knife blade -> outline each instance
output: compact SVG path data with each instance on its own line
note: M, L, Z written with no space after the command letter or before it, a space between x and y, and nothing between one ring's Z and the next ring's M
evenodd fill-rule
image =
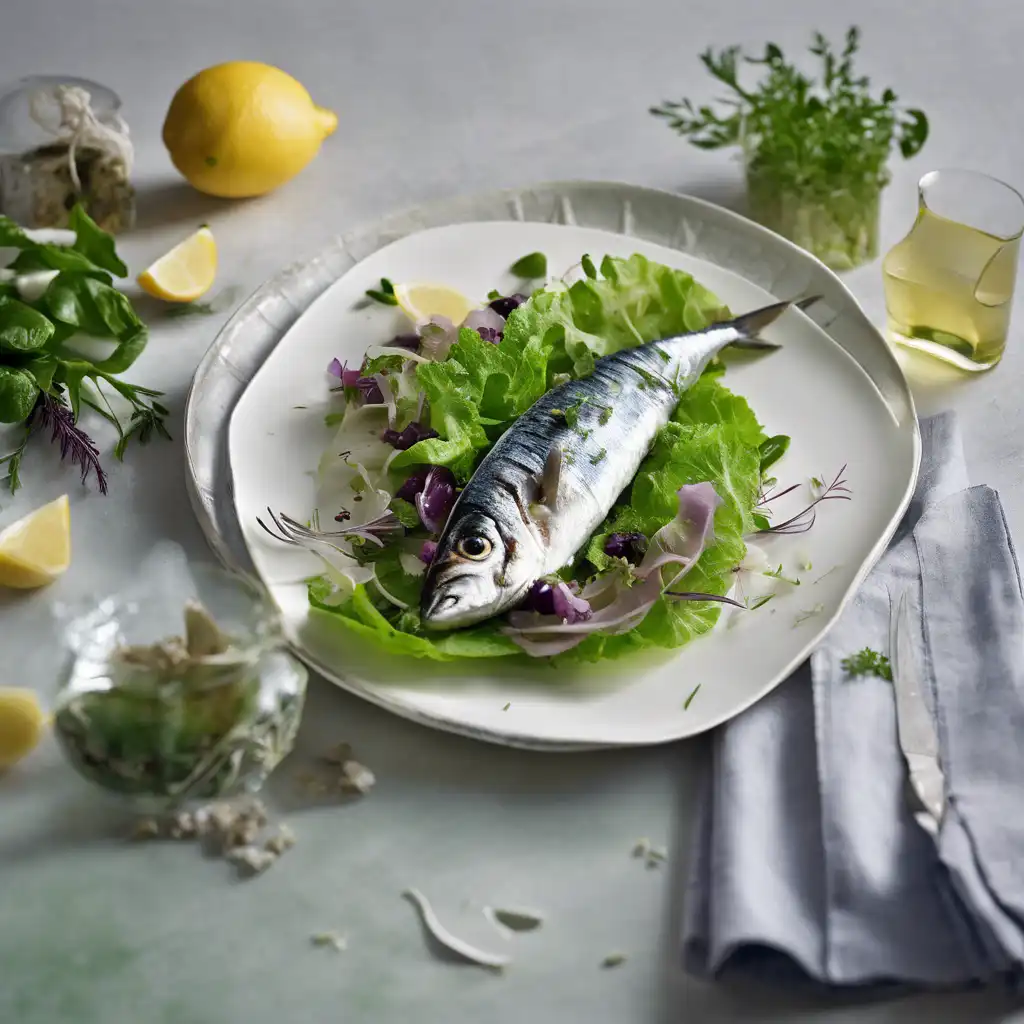
M934 834L942 820L945 802L945 779L940 765L938 740L931 714L923 695L911 633L910 610L905 590L890 615L890 658L896 702L897 728L900 746L908 766L910 785L922 808L914 815L923 827Z

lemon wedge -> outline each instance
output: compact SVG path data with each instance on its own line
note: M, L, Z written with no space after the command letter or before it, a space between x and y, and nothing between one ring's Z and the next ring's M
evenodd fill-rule
M33 691L13 688L0 688L0 770L11 767L23 758L37 746L44 732L46 718Z
M444 285L424 284L400 284L395 286L394 293L397 303L404 313L417 323L424 323L434 316L442 316L448 319L455 325L460 325L476 306L466 297L459 292Z
M157 298L172 302L191 302L205 294L214 283L217 267L217 246L213 235L209 227L202 227L177 245L138 276L137 281L144 291Z
M22 589L32 589L51 583L68 569L71 554L69 502L67 494L38 509L0 531L0 586Z

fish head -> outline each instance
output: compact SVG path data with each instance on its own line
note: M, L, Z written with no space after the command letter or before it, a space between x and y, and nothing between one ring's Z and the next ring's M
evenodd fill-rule
M533 538L525 531L504 524L501 518L474 510L461 515L454 515L446 527L427 572L421 598L421 622L427 628L441 630L467 626L491 617L518 603L541 573L540 552Z

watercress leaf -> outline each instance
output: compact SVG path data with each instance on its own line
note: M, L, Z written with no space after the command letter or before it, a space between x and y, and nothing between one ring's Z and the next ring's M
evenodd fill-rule
M597 271L592 259L588 254L584 254L581 260L581 266L586 276L591 279L596 279L597 275Z
M69 228L77 233L73 249L87 258L97 267L107 271L121 278L126 277L128 272L126 265L117 256L113 237L98 226L80 204L76 204L69 215Z
M40 389L31 375L26 370L0 365L0 423L21 423L29 416L36 402Z
M400 498L395 497L391 499L390 507L402 525L408 529L415 529L419 527L421 523L418 511L413 503Z
M0 351L22 353L35 351L43 347L54 333L54 324L44 315L21 301L5 297L0 297Z

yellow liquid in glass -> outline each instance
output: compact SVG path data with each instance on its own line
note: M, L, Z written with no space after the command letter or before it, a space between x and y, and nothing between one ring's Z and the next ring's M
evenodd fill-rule
M985 370L995 365L1001 357L1006 343L1012 300L1019 239L1006 240L944 218L923 207L910 234L890 250L883 262L888 332L893 341L940 358L966 370Z

